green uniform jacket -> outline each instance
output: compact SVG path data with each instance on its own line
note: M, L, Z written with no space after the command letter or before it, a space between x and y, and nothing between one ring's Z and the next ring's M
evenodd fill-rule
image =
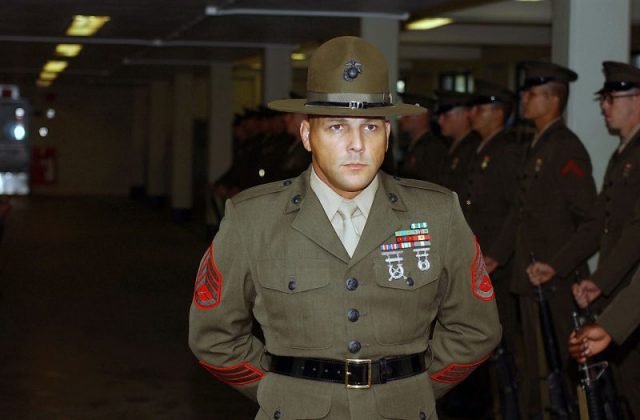
M502 264L506 263L513 254L514 272L511 289L515 294L534 294L534 289L528 279L525 271L530 262L530 253L533 252L538 261L547 262L553 261L556 255L570 249L579 225L592 220L592 208L596 198L596 192L589 155L583 145L574 133L567 128L562 121L557 121L544 132L533 149L527 147L520 179L520 189L517 203L512 209L498 240L486 253ZM586 277L588 269L585 263L580 266L571 267L569 272L579 267L582 277ZM563 287L569 288L571 284L567 283ZM570 281L574 281L574 276L569 276Z
M634 274L628 286L624 288L620 292L598 319L598 323L610 334L614 341L620 345L635 331L640 324L640 307L637 302L640 297L640 268Z
M640 260L640 133L636 135L619 155L616 150L610 159L605 175L602 190L594 207L594 214L590 222L581 226L579 234L565 252L556 256L551 265L560 273L568 272L576 262L588 257L599 248L600 252L598 267L591 277L607 298L620 286L628 283Z
M431 132L427 132L418 139L412 147L408 150L403 163L399 171L400 176L408 178L418 179L435 183L439 183L439 176L441 171L441 167L447 155L447 147L444 140Z
M442 165L439 177L439 183L449 189L460 195L466 190L466 183L467 169L471 158L480 143L480 137L476 131L470 131L459 143L455 149L451 153L446 155Z
M460 195L464 214L472 230L477 237L482 249L490 249L500 233L510 210L516 201L518 184L517 178L520 170L520 164L522 160L522 147L518 144L513 136L503 129L492 138L484 147L480 153L474 152L469 163L465 190Z
M229 200L220 229L200 264L190 316L189 345L199 361L215 378L231 385L260 404L259 418L363 418L419 418L421 412L428 418L435 418L435 399L464 378L489 355L499 341L501 333L492 287L478 246L462 215L456 196L448 190L426 182L393 178L380 172L380 184L359 243L352 258L348 256L316 196L309 187L309 170L297 178L250 189ZM372 359L427 351L428 373L373 386L369 390L346 389L344 385L289 377L267 372L266 352L283 356L316 357L343 360L349 358ZM411 223L427 223L430 238L429 263L420 262L414 249L406 249L384 255L380 245L395 243L395 232L409 229ZM252 316L264 331L264 344L252 334ZM354 308L360 316L347 318Z

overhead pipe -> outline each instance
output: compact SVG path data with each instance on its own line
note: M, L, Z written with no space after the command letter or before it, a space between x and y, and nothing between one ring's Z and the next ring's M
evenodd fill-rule
M410 17L409 13L393 13L373 12L351 11L312 10L288 9L269 9L247 8L231 8L227 9L214 6L207 6L204 13L209 16L249 15L266 16L283 16L306 17L326 17L349 18L372 18L391 19L405 21Z

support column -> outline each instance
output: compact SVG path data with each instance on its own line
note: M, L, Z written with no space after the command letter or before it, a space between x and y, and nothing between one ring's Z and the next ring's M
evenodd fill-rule
M174 110L172 147L171 196L171 208L175 221L187 221L191 219L193 200L193 178L192 174L193 146L193 76L188 73L181 73L176 75L174 82Z
M399 75L399 56L398 52L399 44L399 23L396 19L373 18L361 18L361 37L365 39L378 48L386 58L388 66L389 84L389 91L392 95L394 104L400 101L397 97L397 82ZM396 173L397 167L397 163L396 159L399 154L399 146L398 141L393 141L390 145L394 158L389 169L386 159L385 162L385 169ZM398 129L397 118L392 118L390 121L392 128L392 139L398 139Z
M149 125L149 114L148 110L149 104L149 89L146 87L135 88L134 95L132 133L132 144L130 162L130 198L139 198L145 196L146 163L147 151L147 132Z
M213 183L230 168L232 159L232 144L233 100L232 67L232 63L216 63L211 65L210 71L209 115L208 136L209 141L208 154L209 158L208 165L208 182Z
M162 81L155 81L151 83L150 104L148 155L147 178L148 196L152 204L157 205L163 204L166 200L167 195L168 175L167 167L169 162L168 157L169 126L168 119L170 110L169 93L170 86L168 82Z
M604 80L601 62L608 60L630 62L630 0L564 0L552 2L553 27L552 32L552 60L558 64L567 66L578 73L579 79L572 84L567 109L567 124L582 140L590 154L594 170L594 177L599 190L601 185L608 160L618 143L618 138L609 134L599 108L599 104L594 101L594 92L602 87Z
M288 98L292 85L292 75L291 56L292 48L287 46L269 46L264 49L263 58L263 98L262 103L265 104L273 100Z

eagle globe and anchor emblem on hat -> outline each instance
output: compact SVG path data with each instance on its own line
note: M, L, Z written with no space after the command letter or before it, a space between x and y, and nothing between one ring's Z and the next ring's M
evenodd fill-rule
M426 112L426 108L416 105L393 102L389 87L388 68L384 55L374 46L362 38L351 36L341 36L329 40L318 47L311 57L307 73L307 86L306 98L298 99L282 99L269 102L268 107L279 111L301 113L311 115L369 117L381 117L407 115L414 115Z

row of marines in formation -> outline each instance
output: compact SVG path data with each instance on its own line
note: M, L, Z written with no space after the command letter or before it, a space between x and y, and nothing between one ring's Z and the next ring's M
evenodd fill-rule
M619 292L632 301L638 292L628 286L640 262L640 70L624 63L604 62L605 85L596 93L607 127L620 136L620 142L609 161L601 191L597 194L589 155L581 141L565 124L562 117L569 96L569 85L579 77L571 70L551 63L527 63L521 98L522 117L533 125L533 138L522 142L506 124L518 102L515 93L492 82L476 79L473 94L436 90L437 100L405 94L402 101L426 107L429 113L400 117L399 126L406 142L397 174L403 177L432 181L456 192L465 216L483 250L487 267L491 274L504 333L504 348L523 351L516 356L520 380L522 413L534 419L543 412L541 391L537 333L539 326L536 286L542 286L550 305L562 360L568 376L574 376L576 365L569 362L569 349L566 342L574 327L570 316L577 304L582 308L590 304L600 311L611 305L602 321L607 336L618 344L610 347L608 356L614 367L619 391L630 411L640 417L640 350L638 346L637 317L629 313L610 315L618 304L608 305ZM298 139L301 115L293 113L281 115L262 113L246 113L235 125L236 150L233 168L216 183L215 192L226 198L252 185L294 176L309 166L311 157ZM574 332L572 339L574 357L582 359L592 348L586 336L577 337ZM597 268L592 274L585 262L598 250L600 254ZM391 156L382 168L395 173ZM516 337L523 338L523 344L514 343ZM436 117L436 131L430 128Z

